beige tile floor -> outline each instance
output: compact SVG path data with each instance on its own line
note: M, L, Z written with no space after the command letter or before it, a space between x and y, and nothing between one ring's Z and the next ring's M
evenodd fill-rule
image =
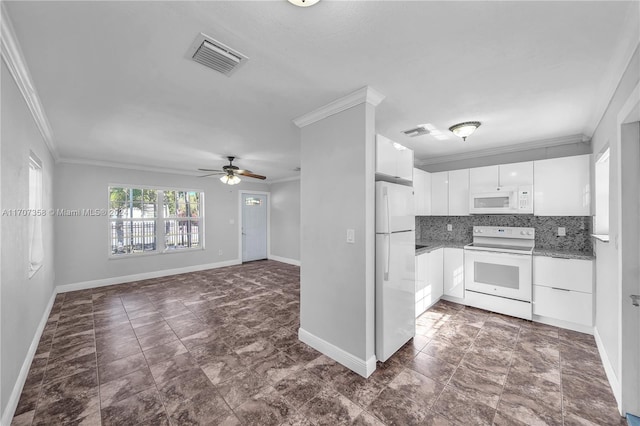
M417 320L416 337L365 380L297 340L299 321L299 268L272 261L261 262L58 295L23 389L13 424L171 425L343 425L613 425L626 424L619 416L592 337L441 301Z

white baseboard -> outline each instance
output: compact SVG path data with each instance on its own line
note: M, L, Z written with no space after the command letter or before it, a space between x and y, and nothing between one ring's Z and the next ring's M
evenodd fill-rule
M604 347L602 340L596 327L594 327L594 331L593 333L602 363L608 380L612 390L615 398L618 405L618 409L621 415L623 415L621 401L622 403L621 392L621 385L618 379L615 374L612 364Z
M22 390L27 378L31 364L35 355L41 337L47 322L54 303L57 292L55 288L39 323L15 383L1 419L0 425L10 425L21 396Z
M571 330L592 335L594 334L594 329L592 326L588 326L571 322L560 320L553 318L543 316L535 315L534 313L532 321L541 323L557 327Z
M210 269L214 269L229 266L238 265L242 263L239 259L233 260L178 268L155 271L137 274L81 282L68 284L58 285L56 288L58 293L61 293L80 290L95 288L117 284L121 284L131 282L148 279L156 278L185 273L194 272Z
M359 358L328 342L308 332L300 327L298 333L299 340L315 349L343 365L358 374L366 378L370 376L376 369L376 358L374 354L369 359L365 360Z
M268 258L268 259L277 261L297 266L300 266L300 261L298 260L283 257L270 254L269 253Z

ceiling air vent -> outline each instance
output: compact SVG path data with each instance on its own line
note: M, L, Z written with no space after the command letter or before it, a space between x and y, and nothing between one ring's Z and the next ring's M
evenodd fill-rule
M424 126L418 126L418 127L411 129L403 131L404 134L410 137L415 137L428 134L431 132Z
M201 64L228 76L232 74L250 58L239 52L234 50L212 38L201 33L197 37L190 50L190 55L193 60Z

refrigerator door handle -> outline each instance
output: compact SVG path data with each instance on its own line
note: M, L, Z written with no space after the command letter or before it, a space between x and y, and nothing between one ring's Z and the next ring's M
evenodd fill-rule
M386 213L387 225L387 232L391 234L390 221L390 217L389 198L387 188L384 188L383 192L383 196L385 200Z
M387 251L386 262L384 272L384 281L388 281L389 279L390 260L391 246L391 234L385 234L385 238L387 239Z

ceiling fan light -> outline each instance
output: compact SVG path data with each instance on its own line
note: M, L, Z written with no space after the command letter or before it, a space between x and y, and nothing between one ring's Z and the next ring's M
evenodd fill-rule
M220 181L224 183L224 184L233 185L237 184L241 182L241 179L238 177L234 175L225 175L220 178Z
M448 129L457 136L462 138L465 142L467 137L474 133L477 128L482 124L477 121L473 121L469 122L465 122L453 125Z
M320 0L287 0L292 4L301 7L308 7L313 5L317 3Z

